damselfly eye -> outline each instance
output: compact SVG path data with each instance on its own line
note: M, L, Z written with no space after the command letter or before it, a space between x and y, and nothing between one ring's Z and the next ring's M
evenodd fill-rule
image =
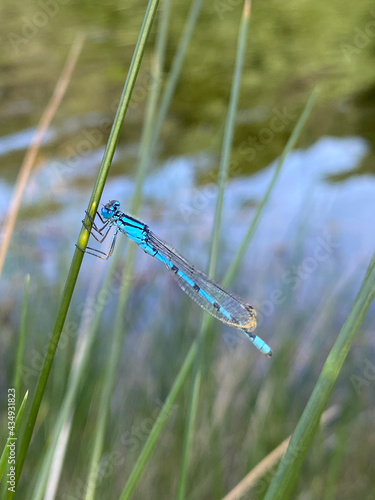
M118 210L120 206L120 203L116 200L111 200L102 208L101 213L102 217L106 219L110 219Z
M101 214L104 219L108 219L112 217L113 213L113 211L105 206L104 206L101 211Z

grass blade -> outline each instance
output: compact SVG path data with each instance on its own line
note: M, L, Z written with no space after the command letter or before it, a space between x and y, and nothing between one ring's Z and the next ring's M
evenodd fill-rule
M289 436L269 454L263 459L221 500L239 500L249 494L249 492L257 483L264 476L280 461L286 450L292 436ZM323 427L329 424L332 420L336 419L340 411L339 405L333 405L323 413L320 422L320 427Z
M115 382L115 376L119 361L123 341L126 330L123 319L130 291L134 266L135 246L130 245L128 249L122 287L116 312L113 340L111 344L111 351L104 372L104 382L100 400L99 411L95 432L95 437L87 481L85 500L94 500L95 492L97 485L99 465L103 450L110 403ZM132 199L130 211L136 215L140 209L142 201L142 190L148 167L150 163L150 145L153 135L157 101L159 96L162 80L161 75L165 56L170 8L170 1L166 0L161 11L160 24L156 44L153 73L155 77L156 84L151 87L146 108L146 117L140 145L140 159L137 171L136 186Z
M76 247L67 278L55 324L40 374L28 418L26 427L20 447L17 462L17 468L16 481L18 482L26 456L41 403L45 390L52 364L71 300L84 255L82 251ZM158 3L158 0L150 0L135 50L119 105L94 189L88 206L88 210L91 216L95 215L104 187L122 126L139 69ZM79 248L85 249L89 238L89 232L83 225L77 240ZM86 217L87 226L91 227L90 219ZM13 493L8 492L8 498L12 498Z
M64 397L52 432L48 439L48 446L46 448L32 495L33 500L41 500L46 495L49 500L55 498L53 490L57 489L58 482L66 449L66 441L69 437L68 433L71 429L71 421L74 415L77 392L83 383L90 355L95 339L95 332L99 323L104 304L100 303L96 306L94 318L90 321L90 316L84 312L89 311L95 297L98 296L97 291L101 278L101 274L104 270L102 265L99 269L94 268L92 278L90 281L89 291L79 327L78 328L80 335L75 347L75 351ZM101 291L107 292L110 288L112 276L111 271L107 276ZM58 444L63 442L65 446ZM54 489L52 483L56 484ZM65 439L62 435L67 435Z
M64 96L79 56L83 47L84 39L83 35L78 35L73 44L62 72L57 83L50 101L41 118L34 138L31 146L28 150L26 154L17 178L16 184L10 205L9 212L4 218L3 237L0 248L0 278L12 236L23 194L27 185L28 180L36 159L45 134Z
M119 500L129 500L133 493L157 442L159 438L177 397L185 383L197 353L197 342L195 341L190 349L180 370L161 410L133 469L127 481Z
M139 456L122 493L121 500L126 500L130 498L155 447L158 439L162 433L166 420L158 420L155 424ZM189 374L197 354L198 341L196 340L192 345L178 374L166 401L163 406L161 413L166 414L166 404L173 405ZM291 148L291 141L293 136L293 145L297 141L311 111L315 98L314 92L306 104L302 113L281 156L282 160L278 165L280 169L283 166L287 153ZM224 277L223 283L228 286L236 273L243 258L248 245L254 232L256 225L252 223L234 258L233 264ZM274 175L266 192L265 197L269 198L271 192L274 187L280 170L277 170ZM257 208L254 218L258 221L266 203L263 198ZM208 317L208 322L212 319ZM254 225L254 229L250 230Z
M267 188L266 192L257 208L256 212L246 234L236 255L227 272L223 282L225 287L233 278L239 267L239 263L243 260L245 253L252 238L261 216L264 209L267 204L274 187L276 183L286 158L290 152L294 149L298 139L316 101L318 91L314 90L309 98L299 119L280 157L279 158L270 183Z
M201 9L203 0L194 0L190 9L187 20L172 63L168 79L166 83L164 92L161 100L159 109L154 126L154 133L150 145L150 155L153 155L160 133L162 125L164 121L180 75L190 41L196 26Z
M238 37L237 46L237 54L227 117L225 127L219 174L219 189L215 213L214 227L212 233L212 241L210 255L209 274L212 278L215 273L218 257L221 223L224 200L225 185L228 177L229 163L232 148L236 114L237 110L245 53L247 35L250 18L250 8L251 4L250 0L245 0ZM201 384L202 354L204 342L209 322L208 315L203 315L201 325L198 336L198 343L197 356L195 362L186 428L185 432L181 465L177 493L178 500L184 500L186 496L186 490L189 458L190 457L196 417L197 413L200 388Z
M293 434L287 450L265 496L265 500L280 500L289 498L297 479L300 468L318 428L320 418L328 402L346 357L371 304L375 297L375 253L350 312L326 361L310 398Z

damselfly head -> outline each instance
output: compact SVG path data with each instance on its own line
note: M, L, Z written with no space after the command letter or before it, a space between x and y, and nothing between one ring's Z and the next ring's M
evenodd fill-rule
M101 210L101 214L104 219L109 219L114 216L119 209L120 207L120 202L116 200L112 200L105 204L104 206Z

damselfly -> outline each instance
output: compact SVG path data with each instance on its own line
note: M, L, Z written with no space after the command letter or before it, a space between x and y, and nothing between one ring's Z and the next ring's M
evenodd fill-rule
M254 345L263 353L270 357L272 356L271 348L259 337L252 333L256 327L256 312L254 308L232 293L226 290L201 271L197 269L172 247L154 234L147 225L132 217L120 211L120 202L113 200L103 206L101 213L96 212L103 225L100 229L93 219L91 234L100 244L106 239L111 228L115 228L111 244L108 253L87 246L86 252L102 259L106 260L112 255L118 233L122 232L141 247L145 252L161 261L172 273L180 287L197 303L206 311L221 321L242 330Z

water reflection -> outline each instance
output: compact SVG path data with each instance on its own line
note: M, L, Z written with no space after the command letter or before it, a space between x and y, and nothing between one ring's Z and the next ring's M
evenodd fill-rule
M308 149L294 151L288 158L255 236L248 258L242 266L252 275L252 288L263 288L265 282L273 286L283 273L282 265L274 267L273 262L282 248L290 257L294 254L296 245L302 244L303 253L309 256L323 240L331 249L332 260L320 266L322 275L331 267L339 275L344 274L355 265L364 266L372 254L374 243L373 232L369 231L375 211L375 179L370 176L353 177L341 182L332 183L328 179L333 173L354 170L369 151L369 144L361 138L345 138L323 137ZM149 174L144 187L144 204L141 216L157 233L179 249L191 260L201 267L205 268L218 187L214 183L198 184L200 172L212 166L212 157L203 155L173 158ZM59 258L58 252L50 251L52 247L59 248L59 240L64 241L72 251L82 215L91 191L91 183L86 181L94 178L98 167L97 161L91 163L87 157L86 169L76 169L61 177L51 170L48 164L33 175L25 197L24 220L20 221L25 241L33 241L47 266L57 265ZM255 205L260 201L271 178L275 162L267 168L251 176L230 178L226 189L220 262L222 271L232 258L253 216ZM133 179L125 176L110 177L102 199L120 199L125 210L134 190ZM5 206L9 203L12 187L2 183L0 196ZM140 253L136 265L142 269L155 265ZM121 162L130 153L120 149L117 160ZM25 213L32 213L38 210L37 218L28 218ZM309 283L315 287L319 281L318 277ZM101 150L92 155L98 160ZM51 226L55 229L51 240ZM49 209L52 198L54 209Z

